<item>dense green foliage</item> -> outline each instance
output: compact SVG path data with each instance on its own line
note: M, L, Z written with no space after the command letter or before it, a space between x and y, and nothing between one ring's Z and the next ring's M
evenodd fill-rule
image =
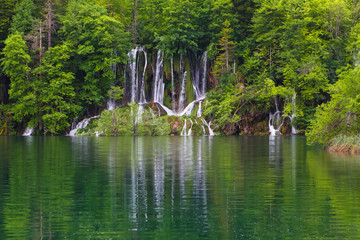
M14 1L2 1L0 28L1 54L0 88L1 100L3 115L10 116L15 128L19 131L29 124L42 133L61 134L67 130L72 119L101 112L106 101L110 98L119 103L124 94L124 68L128 60L127 52L135 46L144 46L148 52L148 61L154 61L158 49L164 50L167 62L170 56L184 56L191 61L207 49L210 61L207 74L210 80L208 98L204 115L218 131L230 134L244 133L243 128L254 128L259 123L264 124L270 112L275 112L274 97L279 104L283 117L295 117L291 123L302 132L307 130L310 142L325 143L338 134L356 134L358 130L357 118L360 110L357 106L357 68L353 69L359 61L360 27L360 2L347 0L299 0L282 1L262 0L182 0L178 1L152 0L90 0L50 0L46 1L30 0ZM120 118L125 114L130 122L131 112L123 109L111 115ZM146 74L150 82L154 77L149 65ZM168 93L170 82L165 82ZM187 83L187 92L193 87ZM164 100L169 103L169 95Z

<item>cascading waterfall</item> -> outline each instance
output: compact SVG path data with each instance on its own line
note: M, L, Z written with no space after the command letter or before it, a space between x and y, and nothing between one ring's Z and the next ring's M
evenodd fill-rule
M173 62L173 58L172 56L170 60L171 68L171 91L172 105L172 109L175 109L175 92L174 77L174 69Z
M185 119L183 128L180 135L182 136L186 136L187 132L186 134L187 126L187 120Z
M138 47L131 50L128 54L129 58L132 60L128 62L128 71L129 69L128 77L130 86L126 86L126 91L128 95L131 102L146 103L145 90L145 76L147 65L147 54L144 48ZM143 53L143 62L141 57L140 53Z
M115 109L115 101L112 99L110 99L107 103L107 110L111 111Z
M211 120L208 124L205 119L201 118L202 122L208 127L209 135L210 136L214 136L214 133L210 126L211 122Z
M296 92L292 97L291 99L292 103L292 114L290 118L291 124L296 116L295 109L296 111ZM296 134L297 134L296 128L292 125L291 130L291 134L295 135Z
M110 98L107 103L107 110L111 111L115 109L116 106L115 101L115 100ZM110 68L112 72L114 77L113 81L115 82L116 81L117 65L116 63L111 63ZM113 56L113 54L117 55L116 52L114 53L112 53Z
M157 56L156 69L154 81L154 88L153 101L156 102L163 104L163 100L165 84L163 82L163 69L164 57L164 53L160 50L158 50Z
M281 111L280 113L278 106L277 99L275 96L275 105L276 109L275 113L272 114L271 112L269 115L269 123L268 121L269 131L271 136L274 136L278 134L281 134L280 131L281 126L283 125L283 121L281 118Z
M182 82L181 87L179 102L178 108L178 112L182 111L184 109L186 102L186 83L187 77L187 73L186 70L183 74Z
M25 129L25 131L22 136L32 136L30 135L34 132L34 128L28 127Z
M202 102L205 98L207 81L207 52L205 52L199 56L195 55L195 63L191 65L191 76L193 88L194 90L195 100L186 106L187 100L186 89L188 73L185 69L184 59L182 54L180 54L179 72L180 84L179 88L180 93L178 99L176 99L175 88L174 59L170 58L171 84L171 101L172 109L170 109L164 105L164 96L165 84L163 79L164 77L164 52L158 49L156 59L152 65L153 77L153 98L152 96L153 102L155 102L160 114L160 106L169 116L190 116L196 105L198 102L198 108L197 115L209 129L209 136L213 134L209 124L207 124L205 120L201 118L202 112ZM145 92L145 76L147 65L147 53L143 48L137 47L129 52L128 56L133 60L128 63L127 68L126 95L130 102L136 102L142 105L146 103ZM116 107L109 104L107 109L111 110ZM184 135L190 134L185 132ZM191 132L191 126L189 130Z
M99 118L99 116L95 116L93 117L87 118L78 123L75 128L72 129L68 135L69 136L75 136L78 129L84 128L89 124L92 119Z
M201 118L202 112L202 103L200 100L197 113L197 117Z
M187 119L185 119L184 125L182 130L181 132L181 136L191 136L192 130L193 122L190 118L189 120L191 124L189 128L189 130L187 130Z
M192 67L192 74L193 80L192 82L196 100L201 99L199 98L204 98L206 93L206 88L207 80L206 82L207 70L207 62L208 60L207 55L207 51L205 51L200 58L196 55L195 58L196 59L195 63Z

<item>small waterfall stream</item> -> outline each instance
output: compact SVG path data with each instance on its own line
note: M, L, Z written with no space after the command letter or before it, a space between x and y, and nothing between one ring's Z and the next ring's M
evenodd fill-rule
M67 136L75 136L78 129L84 128L89 124L92 119L99 118L99 116L95 116L88 118L84 119L78 123L75 127L75 128L72 129Z
M126 91L128 95L131 102L146 103L145 90L145 76L147 65L147 54L144 48L140 47L131 50L128 54L129 58L131 59L128 63L128 77L130 86L126 86ZM139 54L142 53L142 55Z
M27 127L24 132L22 136L32 136L30 135L34 132L34 128L28 127Z
M164 57L164 53L160 50L158 50L156 64L156 68L154 82L154 86L153 101L156 102L163 104L164 91L165 85L163 82L163 69Z
M269 116L269 123L268 121L269 131L271 136L274 136L278 134L282 134L280 133L280 129L283 124L283 120L281 116L281 111L279 111L278 104L276 96L274 99L275 103L275 107L276 109L275 113L270 113Z
M291 114L290 118L291 124L296 116L296 112L295 114L296 108L296 93L292 96L291 100L292 104L292 116ZM297 134L297 130L296 129L292 124L291 129L291 133L292 135L296 135Z

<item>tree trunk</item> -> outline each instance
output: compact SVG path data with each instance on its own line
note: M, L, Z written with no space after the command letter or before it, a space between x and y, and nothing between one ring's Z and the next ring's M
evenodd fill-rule
M46 25L48 37L48 51L51 47L52 37L51 33L52 31L53 19L53 15L52 4L50 0L47 3L47 14Z
M133 39L133 43L135 46L137 39L137 0L134 0L134 8L133 12L132 27Z

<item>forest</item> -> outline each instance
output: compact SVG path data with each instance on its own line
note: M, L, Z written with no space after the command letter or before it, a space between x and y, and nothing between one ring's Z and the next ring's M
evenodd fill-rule
M81 131L88 134L113 135L163 135L178 134L182 131L192 134L210 133L211 128L218 134L228 135L255 134L268 134L273 131L277 134L306 134L308 142L327 144L337 137L358 135L360 128L360 61L359 57L360 37L360 3L356 0L291 0L285 1L259 0L47 0L0 0L0 60L0 135L21 135L27 127L31 126L37 135L65 135L82 119L96 116L97 120ZM177 109L177 113L187 110L192 103L197 104L192 113L171 115L167 109ZM139 122L139 104L146 105ZM109 100L119 108L109 110L107 106Z

